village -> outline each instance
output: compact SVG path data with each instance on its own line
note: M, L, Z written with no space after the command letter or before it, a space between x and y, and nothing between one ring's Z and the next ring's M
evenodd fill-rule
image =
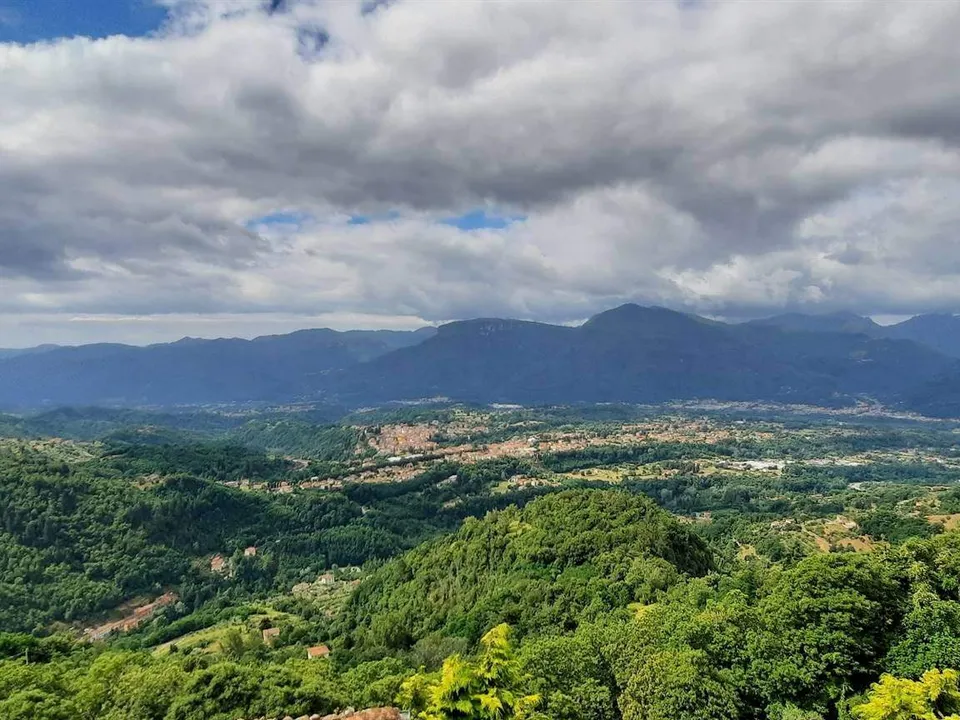
M773 433L682 417L657 419L646 422L620 425L613 428L593 428L581 425L564 428L541 427L539 423L521 423L492 432L486 416L472 422L391 424L379 426L355 426L360 438L354 452L354 459L344 463L336 475L314 475L301 480L284 480L269 482L246 479L227 481L225 485L248 491L262 491L284 494L300 489L336 491L351 483L383 483L400 482L415 477L433 464L448 462L467 464L504 458L525 458L536 459L545 454L568 452L587 448L620 444L629 445L647 442L679 442L713 444L728 441L769 439ZM289 457L301 467L310 465L308 460Z

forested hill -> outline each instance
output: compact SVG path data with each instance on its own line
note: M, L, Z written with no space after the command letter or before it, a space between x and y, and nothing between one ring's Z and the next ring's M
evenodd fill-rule
M508 621L524 634L554 628L571 628L635 601L647 602L682 576L700 576L714 567L711 555L701 540L648 499L623 492L569 491L543 497L519 511L515 506L480 519L469 519L456 534L424 545L386 564L360 585L347 608L347 629L359 645L405 649L433 633L457 636L476 642L487 628Z
M689 419L672 415L644 425L644 440L627 443L609 427L580 422L575 433L603 442L578 449L465 463L431 459L418 474L389 482L345 482L337 487L268 491L269 482L302 480L313 471L282 457L223 443L171 445L114 440L97 443L11 439L0 444L0 719L12 720L227 720L325 715L349 707L400 706L419 720L903 720L951 717L960 707L960 532L952 528L960 517L960 460L952 429L869 427ZM256 480L261 489L232 487L240 477ZM896 715L903 697L917 712Z
M523 501L534 494L524 490L468 499L461 484L438 484L458 471L463 484L483 487L516 470L516 461L504 460L462 469L450 463L438 463L413 479L389 484L346 484L340 492L281 493L241 490L224 484L244 479L265 486L282 480L296 482L313 469L296 470L293 462L231 444L140 444L116 441L90 447L53 440L0 442L0 632L47 628L55 622L78 623L97 618L139 595L156 595L164 588L175 587L187 609L195 609L220 592L260 592L289 587L299 579L315 578L320 568L357 565L395 555L440 532L455 529L465 517ZM228 579L209 570L210 558L218 553L230 560L235 571ZM247 547L259 548L255 557L242 555Z

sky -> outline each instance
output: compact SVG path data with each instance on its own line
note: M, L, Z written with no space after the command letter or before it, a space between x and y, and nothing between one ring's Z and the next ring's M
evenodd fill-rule
M494 0L472 2L336 0L0 0L0 347L103 341L145 343L189 336L249 336L307 327L412 328L465 317L500 316L570 323L626 301L734 319L779 313L847 310L884 318L960 310L960 72L960 2L830 2Z

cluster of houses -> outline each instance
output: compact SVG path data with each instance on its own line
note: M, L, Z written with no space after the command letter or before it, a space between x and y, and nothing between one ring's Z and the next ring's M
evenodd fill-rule
M218 553L211 558L210 563L210 571L217 574L226 575L230 574L232 570L229 559ZM257 548L253 546L246 547L243 553L244 557L255 557L257 554Z
M224 481L223 485L245 491L250 491L254 490L275 492L282 493L293 493L294 487L289 481L282 481L275 485L265 482L253 482L249 479L236 480Z
M330 655L330 648L324 644L319 645L307 648L306 653L308 659L323 659ZM274 646L281 632L281 628L277 627L270 627L262 630L262 638L265 645L272 647Z
M334 491L342 489L344 485L344 480L336 478L322 479L321 476L312 476L310 479L301 483L300 487L304 489L317 489Z

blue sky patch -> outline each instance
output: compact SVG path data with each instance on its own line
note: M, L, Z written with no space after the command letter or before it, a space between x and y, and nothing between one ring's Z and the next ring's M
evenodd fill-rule
M400 218L400 213L396 211L391 211L386 213L372 214L361 214L351 215L348 220L348 225L363 225L380 222L388 222Z
M167 11L150 0L0 0L0 42L30 43L64 37L81 36L101 38L113 35L142 36L160 29L167 17Z
M502 214L481 209L477 209L460 215L441 218L435 221L439 224L454 227L463 231L470 231L487 229L494 230L503 229L515 223L525 221L527 216ZM278 210L247 220L244 225L250 230L283 226L300 229L306 223L318 219L309 213L292 210ZM359 226L390 222L403 218L401 211L394 210L389 212L352 214L347 217L346 224L352 226Z
M293 226L298 228L307 222L313 219L310 214L296 211L276 211L248 220L245 224L247 228L252 230L259 227L284 226Z
M441 224L446 224L467 231L483 229L503 229L516 222L522 222L527 216L515 215L502 215L495 213L489 213L483 209L477 209L459 216L451 217L440 220Z

